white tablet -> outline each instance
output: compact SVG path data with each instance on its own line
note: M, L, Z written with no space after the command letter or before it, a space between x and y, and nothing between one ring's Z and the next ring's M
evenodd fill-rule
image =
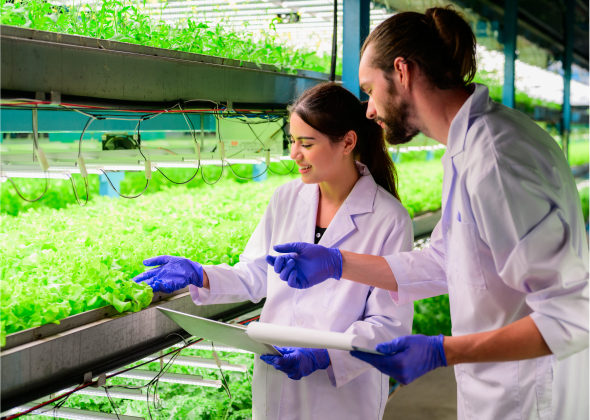
M205 339L215 343L219 343L249 351L257 354L266 355L282 355L271 345L259 342L249 337L246 332L246 327L239 325L224 323L164 308L157 309L180 326L183 329L195 337Z

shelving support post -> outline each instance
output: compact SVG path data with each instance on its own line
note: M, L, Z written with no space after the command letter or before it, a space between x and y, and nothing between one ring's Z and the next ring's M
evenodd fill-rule
M565 40L564 50L562 63L564 72L564 93L562 109L562 125L561 129L562 133L562 147L566 157L569 161L569 137L571 126L571 119L572 115L570 98L572 71L573 53L575 14L575 7L574 0L565 0L565 7L566 5L564 24L565 32L564 36Z
M513 108L515 107L515 69L516 53L518 18L518 0L505 0L504 21L503 39L505 60L504 71L504 83L503 88L502 103L506 106Z
M362 100L366 100L367 96L360 89L358 76L360 57L360 52L364 41L369 34L370 22L370 0L343 0L343 43L342 80L344 87L353 93Z

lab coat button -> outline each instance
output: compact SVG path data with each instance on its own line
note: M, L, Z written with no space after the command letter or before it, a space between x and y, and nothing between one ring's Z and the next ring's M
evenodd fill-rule
M302 319L298 319L297 321L297 325L300 326L304 325L303 324L303 320Z

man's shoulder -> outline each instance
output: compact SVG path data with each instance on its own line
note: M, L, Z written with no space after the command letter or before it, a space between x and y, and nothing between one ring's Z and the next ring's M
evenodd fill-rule
M408 211L401 202L381 186L377 185L377 190L375 195L375 199L373 207L373 213L385 219L398 222L406 219L410 220L410 216Z
M555 140L541 127L525 115L517 111L499 104L495 104L491 111L478 117L471 125L467 133L465 141L464 155L461 159L461 166L464 171L471 171L482 176L489 172L498 171L500 167L512 167L529 168L536 171L551 167L568 167L564 156Z

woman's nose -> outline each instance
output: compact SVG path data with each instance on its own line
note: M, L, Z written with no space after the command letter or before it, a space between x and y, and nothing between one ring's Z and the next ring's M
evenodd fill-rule
M303 157L299 147L298 147L296 143L291 144L290 157L293 160L301 160L302 158Z

